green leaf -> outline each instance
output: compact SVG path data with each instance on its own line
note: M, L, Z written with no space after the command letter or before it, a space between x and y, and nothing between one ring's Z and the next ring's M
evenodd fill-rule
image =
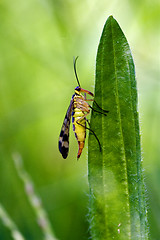
M90 226L92 239L121 239L125 240L130 239L136 240L141 239L148 239L147 213L146 208L144 183L143 182L141 162L141 153L138 116L137 109L137 94L134 65L130 49L127 40L118 24L111 15L107 20L101 37L97 55L96 64L95 100L102 108L110 112L105 116L92 111L91 122L91 129L94 130L101 143L102 151L100 152L98 144L94 135L90 132L89 139L88 168L88 175L90 191ZM92 107L98 110L95 102Z

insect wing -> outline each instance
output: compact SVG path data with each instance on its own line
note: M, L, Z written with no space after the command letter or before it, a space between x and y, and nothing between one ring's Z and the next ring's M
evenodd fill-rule
M69 132L71 116L72 111L73 107L73 98L70 103L70 105L65 116L64 120L60 134L59 141L59 150L65 160L67 158L69 150Z

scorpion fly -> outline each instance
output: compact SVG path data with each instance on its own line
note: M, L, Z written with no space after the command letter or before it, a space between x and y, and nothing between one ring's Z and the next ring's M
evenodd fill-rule
M100 150L101 152L101 145L99 140L97 136L94 132L93 130L86 126L86 121L89 125L88 119L86 118L89 113L90 113L90 109L91 109L96 112L106 115L104 112L110 112L105 110L104 110L96 103L94 99L88 99L86 98L86 94L91 95L89 96L94 97L94 94L91 92L82 88L81 88L76 69L76 62L78 58L79 57L77 57L73 59L74 69L75 75L78 85L75 89L75 92L72 97L71 101L66 114L64 120L61 130L59 140L59 150L65 160L67 158L69 150L69 132L71 116L72 115L73 130L75 134L75 136L78 142L79 150L78 148L77 161L80 157L83 150L86 136L86 129L87 129L93 133L99 145ZM101 111L96 110L90 106L87 102L88 101L94 101L96 105ZM81 94L84 93L84 96Z

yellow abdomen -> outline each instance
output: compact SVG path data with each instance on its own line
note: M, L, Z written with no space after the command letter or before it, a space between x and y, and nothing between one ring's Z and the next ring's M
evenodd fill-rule
M77 141L84 142L86 137L86 122L85 118L81 118L85 115L84 114L80 109L76 108L75 108L72 116L73 130L75 133L75 135L77 139Z

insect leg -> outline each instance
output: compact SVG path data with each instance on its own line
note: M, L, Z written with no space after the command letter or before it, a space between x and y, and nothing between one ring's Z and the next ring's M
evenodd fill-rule
M86 129L87 129L91 132L92 132L96 139L99 145L100 153L102 150L101 145L99 140L97 136L93 130L92 129L85 126L85 130ZM85 115L83 116L75 122L78 124L79 124L79 125L84 127L84 125L83 125L80 123L78 122L84 118L88 121L87 122L89 121L86 119L86 116L90 113L85 113L87 114L83 114Z
M96 106L101 110L107 113L110 111L102 109L94 99L86 99L86 94L85 96L85 101L91 101L95 102Z
M86 97L86 93L92 96L93 97L94 96L93 93L89 92L88 90L82 89L80 90L85 93L84 94L85 101L91 101L95 102L96 106L101 110L107 113L109 112L109 111L102 109L94 99L87 99Z
M92 110L96 112L104 115L107 116L107 114L103 112L101 112L95 109L91 106L89 104L89 106Z
M98 108L107 113L109 112L109 111L102 109L95 100L93 100Z
M89 126L90 126L90 123L88 119L86 118L85 118Z
M101 145L99 140L97 136L93 130L92 129L85 126L85 128L89 130L91 132L92 132L96 139L99 145L100 153L102 150ZM78 122L76 123L80 125L83 126L83 125Z
M93 134L95 137L99 145L100 153L102 150L101 145L99 140L97 136L94 131L90 128L86 127L86 129L88 129L92 134L93 132Z
M78 122L85 118L87 121L86 116L91 112L89 112L85 114L76 121L76 123L84 127L84 125L83 125Z
M86 99L85 97L85 101L94 101L94 99Z

